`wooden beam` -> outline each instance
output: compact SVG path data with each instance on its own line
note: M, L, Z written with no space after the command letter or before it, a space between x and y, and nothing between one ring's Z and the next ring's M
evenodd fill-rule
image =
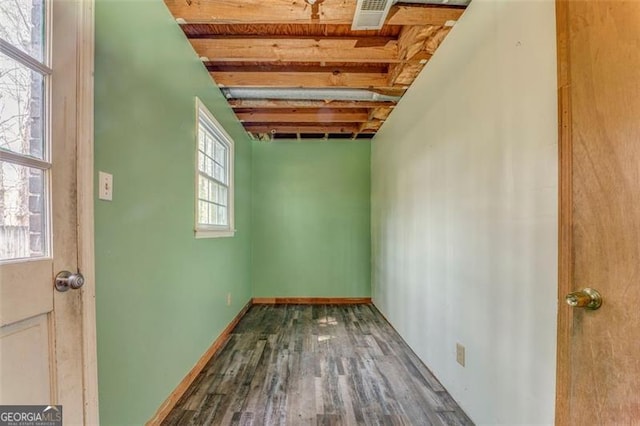
M250 23L232 24L208 23L206 24L181 24L180 27L188 38L205 38L223 36L265 36L270 37L276 35L287 36L291 38L310 36L315 37L334 37L338 36L343 37L349 36L354 37L391 37L397 39L402 26L388 26L384 27L379 30L351 30L351 23L345 25L321 24L254 24Z
M396 102L364 101L333 101L311 100L275 100L233 99L229 101L230 106L235 109L248 108L259 108L263 109L272 108L294 108L298 109L303 108L338 108L342 109L347 108L395 108Z
M358 133L362 125L358 123L332 123L320 124L298 123L249 123L244 126L247 131L253 133L287 133L291 134L302 133L300 134L313 133L321 134L330 133Z
M214 34L189 37L190 40L202 39L215 40L224 40L228 39L243 40L247 43L252 43L256 40L267 38L273 40L308 40L343 41L348 40L352 42L355 47L371 47L384 46L397 41L397 37L388 36L364 35L357 34L335 35L295 35L270 33L268 34ZM276 31L275 27L273 30Z
M249 41L243 38L226 38L222 39L195 39L189 40L199 56L207 58L209 62L303 62L386 63L399 62L397 44L394 40L384 45L366 46L357 46L357 41L350 39L305 39L253 38Z
M286 87L305 88L328 87L363 88L380 87L387 87L388 77L386 73L345 73L338 71L326 72L239 72L212 72L210 73L216 83L222 86L232 87L241 87L245 86L254 87Z
M387 63L361 63L355 64L327 63L323 66L316 63L305 63L295 62L291 63L285 62L260 62L256 63L238 62L232 62L228 63L222 62L205 62L205 66L209 72L280 72L284 71L289 72L313 72L324 73L328 72L337 73L356 73L387 74L389 67Z
M439 26L444 25L449 21L457 21L464 12L465 7L448 7L429 5L396 5L392 7L384 25L400 25L404 26L419 25L434 25Z
M313 7L304 1L280 0L218 0L214 1L202 0L164 0L167 6L175 18L181 18L187 23L196 23L227 24L238 23L305 24L315 23L324 24L351 24L355 12L356 0L339 0L318 2ZM428 5L396 5L391 8L385 25L443 25L446 21L458 19L465 10L460 7L448 7Z
M295 122L296 123L329 123L336 122L340 123L365 122L369 120L369 114L367 110L349 109L284 109L280 110L269 109L263 110L236 111L237 118L246 123L255 122L268 123L272 122L279 123Z

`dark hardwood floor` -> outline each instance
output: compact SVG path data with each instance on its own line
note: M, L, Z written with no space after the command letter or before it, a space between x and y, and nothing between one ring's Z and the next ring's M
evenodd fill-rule
M256 305L251 308L234 330L226 345L208 364L163 423L167 425L207 424L274 425L472 425L470 420L442 386L374 307L370 305Z

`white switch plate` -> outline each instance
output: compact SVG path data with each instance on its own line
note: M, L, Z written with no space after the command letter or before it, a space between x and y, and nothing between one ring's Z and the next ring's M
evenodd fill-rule
M99 199L102 200L112 201L113 197L113 177L111 174L99 171Z

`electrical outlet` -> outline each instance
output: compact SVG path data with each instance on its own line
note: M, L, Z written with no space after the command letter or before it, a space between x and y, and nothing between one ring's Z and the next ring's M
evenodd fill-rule
M456 343L456 360L460 365L464 367L465 365L465 348L462 344Z
M228 293L227 294L226 302L227 306L231 306L232 302L231 294L230 292Z
M111 174L100 171L99 174L99 200L112 201L113 195L113 177Z

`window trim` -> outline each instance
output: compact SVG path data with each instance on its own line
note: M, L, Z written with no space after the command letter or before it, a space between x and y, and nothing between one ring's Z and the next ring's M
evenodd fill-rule
M196 239L226 237L233 237L235 234L235 214L234 203L235 195L234 174L235 152L235 142L200 99L196 96L195 109L195 125L196 129L195 136L195 159L194 168L195 172L194 215L194 233ZM222 143L226 145L228 150L228 204L227 209L228 225L205 225L199 223L199 178L201 173L199 167L199 155L200 119L202 114L209 122L209 123L223 138Z

